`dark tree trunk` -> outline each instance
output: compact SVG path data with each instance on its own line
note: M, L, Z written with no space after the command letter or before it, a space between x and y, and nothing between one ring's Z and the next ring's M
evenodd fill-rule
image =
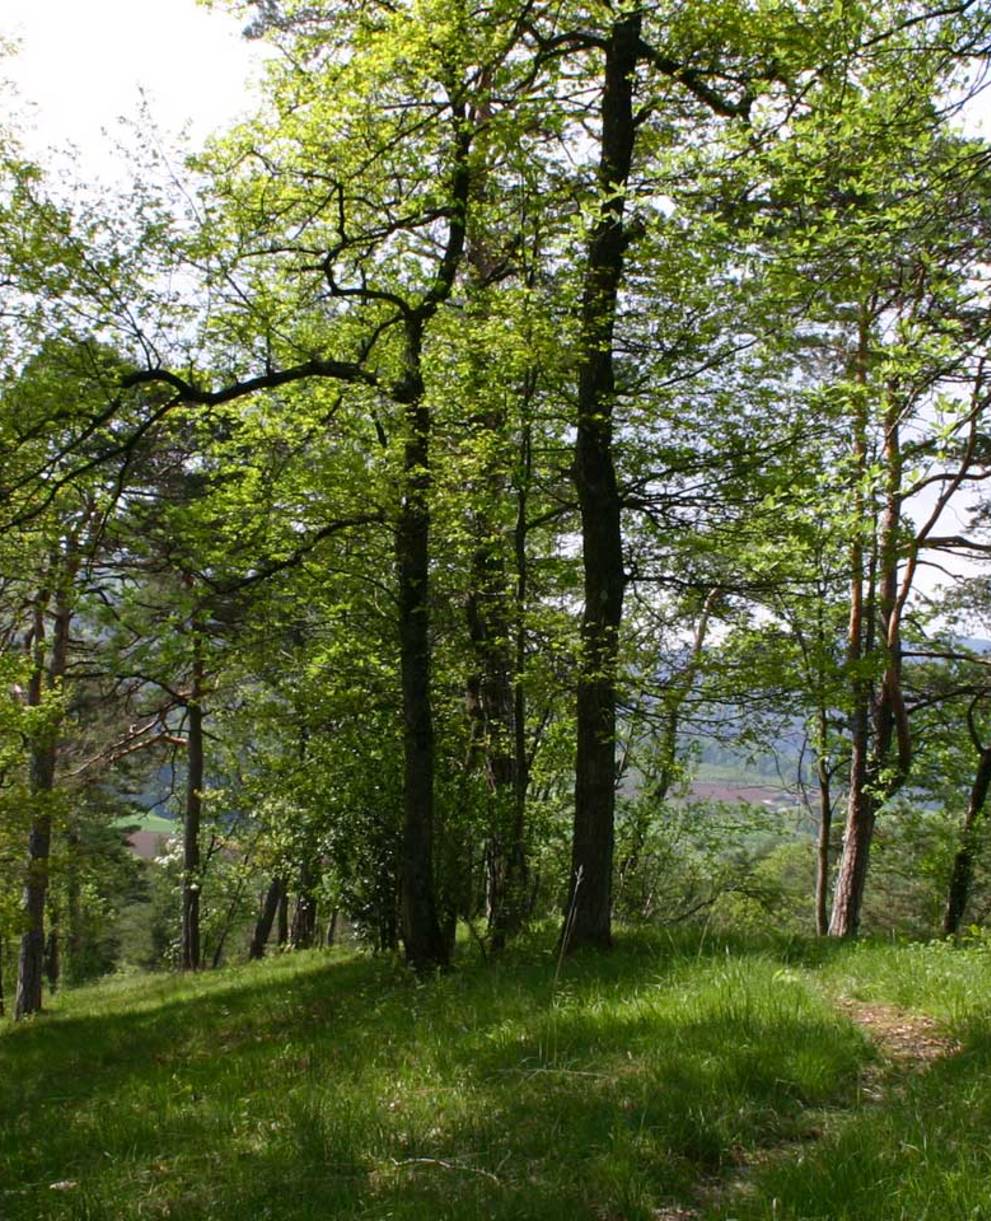
M82 892L80 881L80 837L74 821L71 821L67 835L66 898L65 975L70 984L82 982L85 974Z
M311 948L315 942L317 919L317 904L313 892L315 881L313 869L307 861L300 868L299 887L290 935L292 949L304 949Z
M53 915L50 919L50 925L45 943L44 958L44 972L50 993L54 994L58 989L61 976L61 959L62 959L60 930L57 918Z
M616 663L625 584L621 527L621 504L612 450L612 416L615 394L613 336L618 295L629 236L623 224L626 187L630 173L636 130L633 112L633 92L641 23L639 11L615 22L605 48L605 83L601 108L602 146L597 182L604 202L588 248L581 312L582 352L579 367L576 447L573 473L581 512L585 602L582 625L582 650L578 682L575 804L572 858L565 936L568 949L583 945L610 945L615 792Z
M991 783L991 747L985 747L981 752L970 795L962 829L960 843L953 860L943 919L943 934L948 937L959 933L971 889L975 857L977 821L984 812Z
M830 778L826 758L821 755L817 758L817 775L819 787L819 822L817 840L815 894L816 928L818 936L826 936L829 930L829 892L830 844L832 821L832 804Z
M45 937L44 918L48 891L52 820L48 809L49 797L54 787L57 760L58 723L43 726L31 748L30 789L36 805L28 840L28 861L23 900L24 931L21 938L14 1012L15 1021L41 1010L42 1004L42 984L45 966ZM52 691L64 677L67 668L72 611L69 592L76 570L76 564L70 559L62 588L57 595L51 645L51 657L45 662L45 616L50 597L49 593L40 594L35 608L33 634L35 664L28 690L28 705L38 708L42 705L45 685Z
M332 910L330 918L326 926L324 937L324 943L327 948L333 948L336 943L337 931L339 919L339 909L336 907Z
M429 595L428 587L430 514L428 506L430 413L423 401L423 384L418 374L408 379L406 415L407 437L404 454L405 493L396 532L399 605L399 633L403 715L404 765L404 823L401 876L402 933L407 961L418 971L448 964L448 947L438 920L433 871L434 784L434 740L430 685Z
M15 1018L19 1019L40 1010L42 1005L42 983L45 970L45 952L46 942L44 920L48 890L52 824L51 814L40 812L33 817L28 846L28 866L23 899L23 913L26 927L21 940L15 1010ZM56 763L56 747L53 740L35 746L32 753L31 774L31 791L43 804L53 787Z
M202 698L204 693L204 668L201 635L194 628L191 694L187 706L187 778L183 833L181 964L183 970L198 970L201 964L200 901L202 879L200 841L202 814L202 794L204 783L204 751Z
M20 1019L41 1010L45 941L44 924L45 902L48 885L48 867L51 839L51 817L42 813L33 819L28 846L28 867L23 900L23 911L26 927L21 939L15 1007L15 1019Z
M472 724L472 746L477 765L483 770L489 794L491 814L487 850L487 891L490 929L494 948L500 948L519 925L512 898L519 893L518 880L510 876L514 835L516 783L515 728L515 707L510 646L512 625L509 616L506 567L498 550L499 542L481 543L473 553L471 583L467 604L468 631L480 669L468 682L467 705Z
M255 927L249 950L249 959L262 959L284 892L284 884L282 878L276 877L269 886Z
M289 940L289 924L288 891L285 879L279 879L280 888L277 916L277 942L280 947L285 947Z

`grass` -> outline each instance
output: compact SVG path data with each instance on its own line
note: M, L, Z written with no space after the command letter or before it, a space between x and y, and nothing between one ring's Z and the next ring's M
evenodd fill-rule
M696 1207L708 1217L991 1217L988 1067L991 954L975 951L739 941L640 935L626 937L612 954L569 961L553 996L553 943L538 939L503 961L420 983L390 961L340 954L293 955L193 978L146 976L122 978L60 997L52 1013L27 1025L0 1027L0 1218L234 1218L644 1219L669 1206ZM833 993L888 1000L930 1012L951 1024L966 1050L870 1103L862 1091L863 1073L877 1057L864 1036L831 1003ZM738 1185L740 1160L755 1163Z
M165 836L176 835L180 827L176 821L151 812L144 812L134 815L127 815L119 819L117 824L122 828L132 829L157 833Z

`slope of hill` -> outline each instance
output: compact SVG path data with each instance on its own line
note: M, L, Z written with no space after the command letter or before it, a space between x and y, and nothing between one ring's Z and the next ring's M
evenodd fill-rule
M391 962L356 956L297 955L197 977L151 976L118 979L59 998L53 1014L23 1026L0 1026L0 1215L7 1221L41 1218L411 1218L451 1219L749 1217L797 1216L878 1218L983 1216L991 1209L991 1118L984 1085L991 1062L991 955L978 951L786 943L723 943L695 934L680 941L656 935L627 936L612 955L569 960L557 980L550 936L502 962L419 983ZM952 1019L965 1051L902 1075L898 1089L886 1090L887 1063L834 997L855 994Z

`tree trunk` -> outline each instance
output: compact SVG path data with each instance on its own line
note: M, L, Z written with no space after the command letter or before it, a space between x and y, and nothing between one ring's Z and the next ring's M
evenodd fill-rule
M204 692L204 669L202 639L198 630L194 628L191 694L187 706L187 778L183 833L181 964L183 970L198 970L201 964L200 916L201 873L200 835L202 816L202 794L204 783L204 752L202 699Z
M307 949L313 946L316 934L317 904L312 892L315 880L313 869L307 861L300 868L299 881L299 889L291 927L290 940L293 949Z
M71 820L67 834L67 859L65 880L66 898L65 974L69 984L75 984L82 982L85 974L82 890L80 880L80 836L74 820Z
M588 250L581 310L581 354L578 377L578 416L573 474L581 512L585 601L582 624L582 648L578 681L575 804L571 870L566 922L561 935L567 949L585 945L610 946L615 793L616 662L625 583L621 526L621 504L612 451L612 415L615 395L613 337L618 295L629 236L623 225L626 187L630 172L636 129L633 113L633 93L642 15L635 11L614 23L605 50L605 83L601 108L602 142L598 179L602 214L593 229Z
M55 994L58 989L61 977L62 961L62 952L60 931L57 912L50 913L49 928L45 943L44 958L44 972L50 993Z
M853 426L852 464L854 484L855 532L850 551L851 563L850 607L847 646L847 662L850 673L851 709L851 761L848 806L841 862L835 890L829 935L842 937L854 937L858 929L876 812L873 795L869 790L870 685L863 673L863 664L868 653L865 617L865 551L863 538L866 527L866 499L863 486L867 468L867 374L869 325L866 308L861 309L855 365L856 395Z
M21 938L14 1016L17 1020L41 1010L45 952L44 916L48 891L52 824L49 801L54 785L57 761L59 718L53 710L51 721L43 726L31 748L30 789L35 808L28 843L28 861L23 900L24 931ZM28 690L28 705L41 708L46 685L49 692L56 692L66 673L72 616L70 590L78 566L70 559L56 598L50 659L45 659L45 617L50 598L49 592L40 593L34 611L33 638L35 663Z
M23 900L23 911L26 927L21 939L14 1015L17 1020L41 1010L45 943L44 922L45 902L48 885L48 867L51 839L51 816L39 813L32 821L28 847L29 860Z
M991 746L981 751L968 803L961 835L961 840L953 861L943 919L943 934L948 937L958 935L971 890L976 844L976 824L985 807L991 782Z
M819 708L818 727L819 740L816 751L816 767L819 792L819 823L817 841L815 893L816 931L819 936L827 936L829 929L829 890L830 844L832 824L832 802L830 777L827 753L828 730L826 709Z
M289 936L288 890L285 879L279 879L280 889L278 903L276 936L278 945L283 948L288 944Z
M284 884L282 878L276 877L269 886L255 927L249 950L249 960L262 959L284 892Z
M402 847L401 888L402 933L407 961L418 971L448 964L448 948L438 921L433 872L434 774L434 740L430 686L429 602L428 597L430 516L428 503L430 412L423 400L423 384L418 374L411 374L406 391L407 438L404 453L405 490L396 533L399 604L399 632L403 717L404 765L404 830Z

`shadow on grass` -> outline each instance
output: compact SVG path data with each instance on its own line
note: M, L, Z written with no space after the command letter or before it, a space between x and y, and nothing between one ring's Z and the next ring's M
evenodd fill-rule
M791 1158L772 1162L745 1184L744 1189L709 1214L713 1219L732 1216L740 1220L774 1217L799 1221L943 1221L991 1216L991 1026L974 1023L965 1035L963 1052L933 1064L922 1073L892 1075L879 1102L871 1102L830 1125L824 1137Z
M238 973L230 986L213 976L190 985L199 994L170 996L170 983L137 985L140 1012L71 1014L35 1023L0 1038L0 1217L214 1217L647 1218L665 1199L688 1199L699 1175L720 1170L740 1146L799 1134L806 1106L851 1099L866 1044L788 971L798 943L754 944L652 936L626 939L611 956L579 956L568 962L552 998L553 955L539 943L505 961L420 984L390 963L365 959L280 961Z

